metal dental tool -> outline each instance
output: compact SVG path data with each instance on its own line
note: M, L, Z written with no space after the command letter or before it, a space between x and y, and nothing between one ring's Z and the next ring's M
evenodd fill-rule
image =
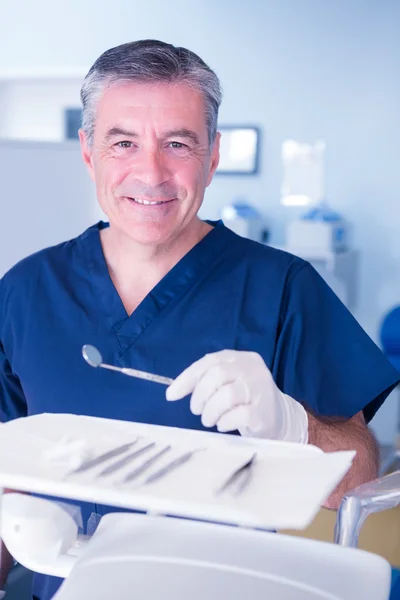
M194 451L189 451L185 453L173 460L165 466L160 469L149 476L144 482L144 484L149 484L154 482L160 479L171 472L176 468L186 463L198 450L192 450Z
M124 483L131 481L139 476L143 473L162 456L171 449L170 444L164 448L135 469L129 473L124 477L123 482Z
M105 476L113 473L130 463L134 459L140 456L144 453L152 448L156 445L155 442L152 442L143 447L138 449L131 453L130 453L119 460L103 469L98 475L98 477Z
M120 367L103 363L103 359L101 354L97 348L91 345L84 345L82 348L82 353L83 357L90 366L95 367L100 367L120 372L126 375L139 378L169 386L173 381L174 379L130 368Z
M127 443L117 447L94 458L86 461L81 465L77 468L67 473L67 476L74 474L80 473L88 470L110 459L120 455L128 450L137 443L137 440L132 441L134 442Z
M256 457L256 453L254 453L250 459L243 465L234 471L222 485L216 490L215 494L217 495L221 493L231 486L237 484L235 490L234 488L233 494L236 496L240 494L247 488L250 483L252 476L252 468L254 464Z

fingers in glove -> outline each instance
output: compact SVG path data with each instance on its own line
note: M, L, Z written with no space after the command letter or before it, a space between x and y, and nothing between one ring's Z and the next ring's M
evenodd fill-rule
M190 408L193 414L199 415L203 413L204 408L211 398L220 388L237 380L237 369L235 363L229 364L219 364L212 367L205 373L196 386L191 397L190 404Z
M237 351L227 350L208 354L191 365L180 374L166 390L166 399L172 401L180 399L192 393L199 381L210 368L217 365L232 362L234 361L237 355Z
M201 413L202 417L201 418L202 424L206 427L213 427L222 417L236 406L247 403L249 399L249 397L245 383L241 380L235 380L237 381L230 382L217 389L215 393L211 395L205 404Z
M245 428L249 422L250 414L250 409L249 405L242 404L237 406L236 406L221 416L217 423L217 428L219 432L226 432L233 431Z

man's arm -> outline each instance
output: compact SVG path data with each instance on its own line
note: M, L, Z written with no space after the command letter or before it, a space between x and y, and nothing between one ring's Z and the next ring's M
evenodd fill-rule
M13 564L13 558L1 540L0 542L1 546L0 547L0 590L3 590L5 586L9 573Z
M13 558L12 556L2 541L0 539L0 590L3 590L7 580L10 571L13 565ZM8 489L4 489L2 494L11 493L15 490Z
M379 461L379 451L377 443L372 433L365 423L363 413L359 412L351 419L345 421L337 419L316 417L308 412L309 443L319 447L326 452L345 450L353 450L357 452L350 470L323 506L330 509L337 509L344 494L348 491L360 485L377 477Z

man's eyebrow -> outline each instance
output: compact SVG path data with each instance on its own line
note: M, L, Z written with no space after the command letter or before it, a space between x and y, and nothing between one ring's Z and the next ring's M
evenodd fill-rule
M190 139L194 144L199 145L200 141L198 135L193 131L185 128L181 128L181 129L172 130L165 132L164 137L167 138L175 137L184 138Z
M114 127L109 130L108 131L105 137L106 141L108 141L113 138L119 136L132 138L133 137L137 137L137 133L133 132L117 127Z
M174 137L190 139L196 146L200 144L199 136L193 131L185 128L170 130L164 133L163 136L165 138L169 138ZM138 134L134 132L123 129L119 127L113 127L107 131L105 138L107 142L111 140L111 139L116 137L137 138Z

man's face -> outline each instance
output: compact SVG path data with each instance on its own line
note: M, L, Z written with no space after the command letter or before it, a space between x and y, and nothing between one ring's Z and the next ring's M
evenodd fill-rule
M165 243L175 238L194 220L203 200L205 189L210 183L218 162L219 135L210 152L205 116L203 97L199 92L184 84L153 84L127 83L113 85L105 90L98 103L93 144L90 149L82 130L80 136L84 160L96 185L99 204L109 219L111 225L137 242L144 244L156 244Z

